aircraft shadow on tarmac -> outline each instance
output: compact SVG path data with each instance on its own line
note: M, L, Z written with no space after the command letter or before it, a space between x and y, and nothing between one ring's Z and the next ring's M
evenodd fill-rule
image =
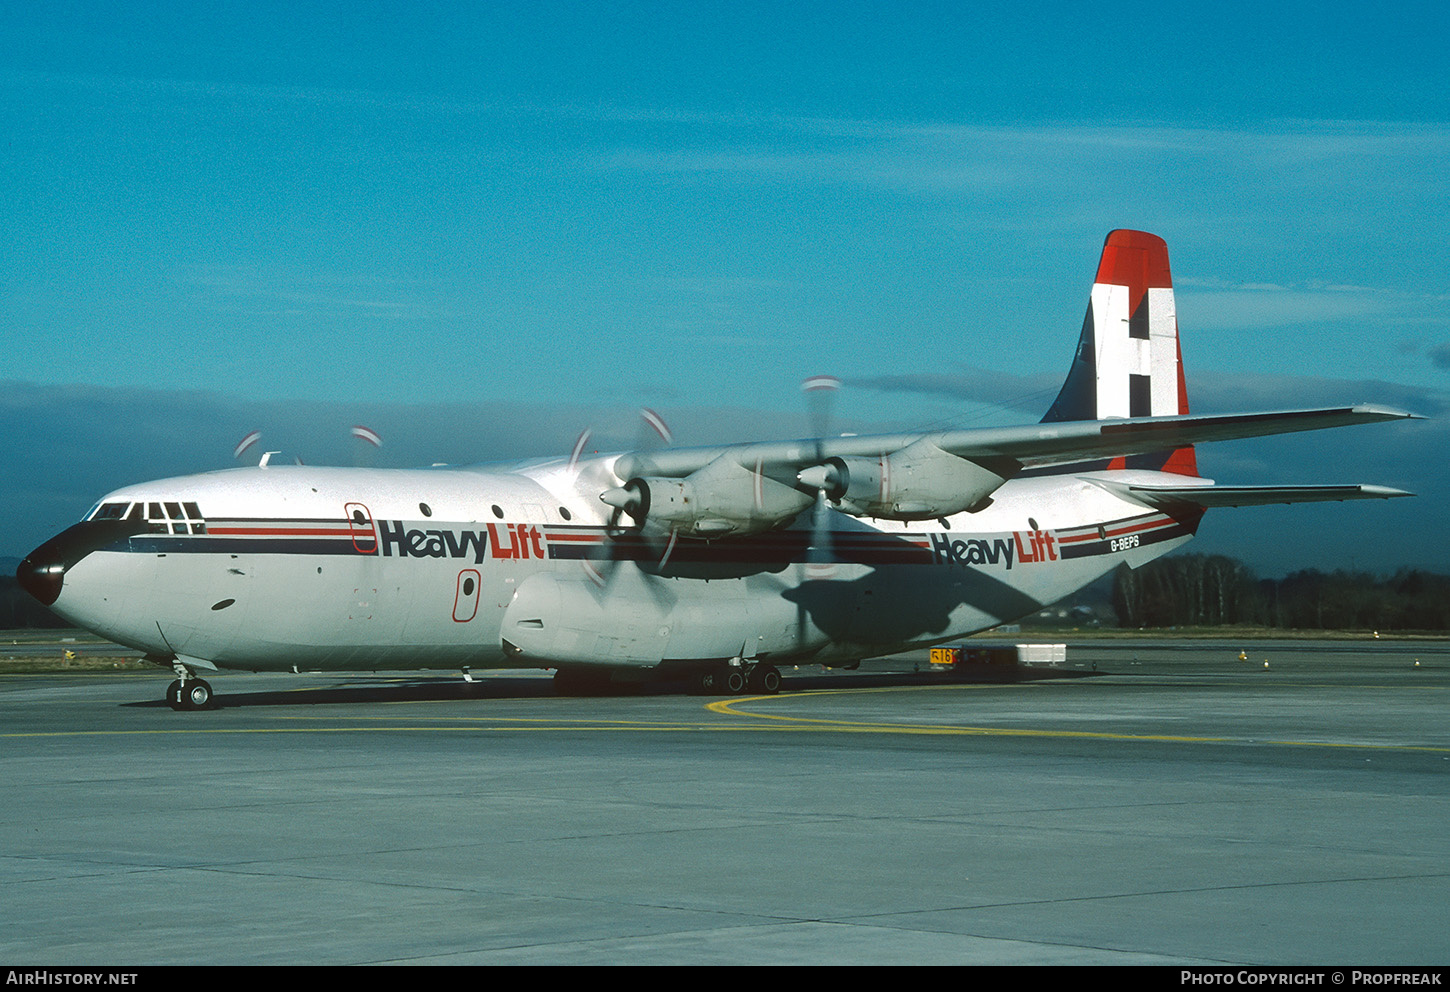
M491 676L467 682L456 676L348 678L336 685L227 693L225 680L218 680L217 691L208 709L400 702L442 702L489 699L527 699L566 698L555 690L552 678ZM1095 672L1056 669L997 666L946 672L849 672L839 671L782 673L781 693L821 690L968 684L1012 684L1044 680L1092 677ZM657 680L614 684L601 691L574 694L601 697L672 695L707 695L683 680ZM168 703L162 698L121 704L133 708L168 708Z

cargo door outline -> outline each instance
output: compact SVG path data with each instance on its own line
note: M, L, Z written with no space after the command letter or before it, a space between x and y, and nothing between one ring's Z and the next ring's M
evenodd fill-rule
M453 611L453 621L466 624L476 616L481 592L481 575L476 569L464 569L458 573Z
M349 501L345 506L345 513L353 546L358 553L368 555L377 554L378 540L374 522L370 512L364 504Z

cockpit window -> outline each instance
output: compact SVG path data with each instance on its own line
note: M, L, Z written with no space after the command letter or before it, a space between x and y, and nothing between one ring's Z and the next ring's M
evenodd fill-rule
M96 507L86 519L98 521L121 520L137 524L145 522L150 533L197 534L206 534L205 519L196 502L105 502Z
M148 530L152 533L165 534L169 533L178 535L206 533L205 521L196 502L174 502L137 504L132 512L135 519L140 519L138 515L140 508L144 506Z
M197 503L193 502L187 502L182 505L185 512L185 516L189 519L189 529L192 534L201 534L205 533L205 523Z

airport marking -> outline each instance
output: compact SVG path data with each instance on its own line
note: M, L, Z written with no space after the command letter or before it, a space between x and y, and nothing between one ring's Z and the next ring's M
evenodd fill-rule
M1177 735L1131 734L1097 731L1056 730L952 725L847 721L825 718L802 717L746 711L735 708L743 704L782 699L797 699L815 696L863 694L892 692L959 690L978 691L998 686L967 685L818 690L773 696L765 695L722 700L707 704L706 709L724 715L779 721L777 729L803 731L858 733L892 733L914 735L959 736L987 736L1218 744L1234 744L1386 750L1437 753L1450 753L1450 746L1260 739L1256 738Z
M1450 746L1401 744L1358 741L1294 740L1246 737L1112 732L1102 731L856 720L761 712L757 706L796 700L807 702L814 698L912 692L979 692L1013 687L993 684L823 689L717 699L703 705L704 711L727 720L625 720L587 717L478 715L414 713L400 719L396 712L372 715L256 711L276 723L271 726L235 727L186 726L104 730L0 731L0 739L144 736L379 733L541 732L631 732L644 733L733 732L824 733L1002 737L1198 744L1237 744L1450 754ZM415 701L384 704L390 707L428 705Z

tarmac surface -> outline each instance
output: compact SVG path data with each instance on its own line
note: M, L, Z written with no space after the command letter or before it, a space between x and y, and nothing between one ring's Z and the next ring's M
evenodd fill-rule
M161 701L170 674L159 670L0 676L0 962L18 965L313 964L772 964L1447 965L1450 948L1450 641L1071 641L1064 669L978 670L965 678L926 671L925 654L866 664L854 673L786 669L780 695L723 697L648 689L606 697L556 697L546 675L530 672L345 676L220 675L214 710L176 714Z

